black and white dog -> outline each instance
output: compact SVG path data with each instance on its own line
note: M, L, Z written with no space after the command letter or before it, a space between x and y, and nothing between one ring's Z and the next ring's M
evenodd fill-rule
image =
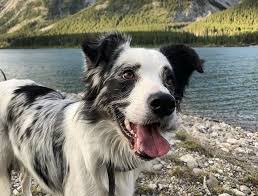
M114 182L115 196L132 196L134 192L134 184L141 166L147 161L165 155L170 149L170 145L164 137L166 131L170 131L175 126L177 105L182 99L184 90L193 71L203 72L202 67L203 62L193 49L182 45L166 46L158 50L130 47L130 39L118 33L113 33L99 39L88 39L83 43L82 48L86 58L87 67L84 78L86 89L84 97L80 101L68 99L56 91L38 84L30 80L8 80L0 83L0 190L1 196L7 196L11 195L10 186L10 172L13 166L18 163L32 176L37 180L41 187L53 195L104 196L110 195L111 180ZM25 195L30 196L30 176L26 174L23 183Z

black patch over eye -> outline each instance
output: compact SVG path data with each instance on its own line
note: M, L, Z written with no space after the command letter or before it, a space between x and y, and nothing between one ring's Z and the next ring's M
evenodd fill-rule
M125 70L122 74L123 79L128 80L135 80L136 77L134 71L132 70Z

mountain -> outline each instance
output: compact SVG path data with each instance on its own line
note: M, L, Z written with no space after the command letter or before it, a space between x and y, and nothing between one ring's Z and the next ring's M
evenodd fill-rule
M192 22L206 16L218 11L224 10L239 3L239 0L158 0L0 0L0 33L15 33L24 32L31 33L36 32L53 34L103 31L115 29L120 30L168 30L178 25L178 23L182 24Z
M73 14L95 2L95 0L0 0L0 33L10 33L22 31L30 31L41 28L53 22L53 21L71 14Z
M86 7L90 5L95 3L96 0L50 0L48 1L49 17L52 18L67 16L73 14Z
M1 0L0 3L0 33L5 33L7 32L11 33L19 30L25 27L26 26L32 26L36 24L44 22L44 18L47 14L47 10L45 6L41 0L32 0L28 1L16 0Z
M176 14L174 20L179 21L192 22L200 19L201 18L208 16L216 12L228 9L229 8L240 3L240 0L195 0L191 1L188 1L188 7L182 13L182 10L176 10ZM180 3L180 1L177 2Z
M258 0L243 0L240 4L236 6L221 12L216 13L197 22L195 22L186 27L185 30L193 33L196 35L237 35L241 34L258 32Z

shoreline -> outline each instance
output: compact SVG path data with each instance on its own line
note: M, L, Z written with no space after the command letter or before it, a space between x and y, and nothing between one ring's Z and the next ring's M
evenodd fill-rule
M249 195L254 196L258 194L258 132L251 132L239 127L232 126L222 121L211 120L204 117L198 117L189 115L179 114L179 125L178 130L169 132L168 137L172 147L170 152L162 158L155 159L147 164L143 172L140 174L136 184L136 196L147 196L151 195L174 196L214 195L227 196L242 196ZM17 173L13 173L13 195L21 195L21 190ZM32 189L35 196L39 196L46 195L34 181ZM74 99L79 99L77 94L63 94Z
M258 128L255 126L248 126L244 123L242 123L238 121L229 120L223 119L223 116L222 118L218 118L214 117L204 116L200 114L194 114L190 112L185 112L184 115L189 116L193 116L201 119L203 118L209 121L217 123L221 123L225 122L224 123L229 125L230 126L234 127L238 127L246 131L251 132L253 133L258 132Z
M54 45L52 46L33 46L15 47L0 47L0 52L1 50L10 49L79 49L81 48L80 45L67 45L69 46L61 45ZM224 45L210 44L194 44L189 43L185 44L195 48L212 48L221 47L226 48L226 47L230 48L243 47L258 47L258 45L256 44L228 44ZM145 47L154 48L159 46L158 44L157 46L150 44L144 44L140 45L136 44L138 45L134 45L132 46ZM164 44L159 44L162 45Z
M129 35L133 38L132 45L135 46L142 46L149 47L158 46L169 43L180 44L185 44L194 47L242 47L257 46L258 44L256 33L250 32L246 34L222 35L196 35L190 32L184 31L162 30L155 30L153 31L121 31L124 33ZM89 36L92 37L97 37L106 32L83 32L79 33L75 33L43 34L15 34L11 35L5 34L0 36L0 48L7 49L14 48L12 49L23 48L76 48L80 46L83 40ZM245 39L247 37L250 39Z

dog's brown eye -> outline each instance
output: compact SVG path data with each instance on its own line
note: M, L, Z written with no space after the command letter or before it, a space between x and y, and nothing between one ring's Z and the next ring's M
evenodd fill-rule
M123 78L127 80L134 80L135 78L135 73L131 70L126 70L128 71L124 71L123 74Z
M174 84L174 80L173 76L167 76L166 81L165 81L167 86L173 86Z

